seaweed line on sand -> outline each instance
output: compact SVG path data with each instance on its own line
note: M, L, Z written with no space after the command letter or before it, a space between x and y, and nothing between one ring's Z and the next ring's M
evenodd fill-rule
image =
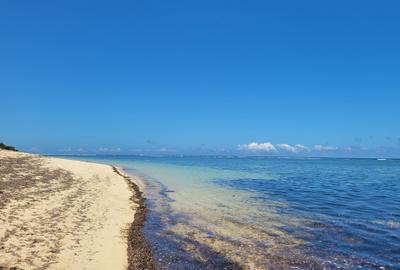
M151 270L156 269L153 260L153 256L152 251L144 236L142 231L144 224L146 220L146 211L145 200L142 193L137 185L132 181L130 177L123 173L116 167L112 166L114 172L123 177L134 192L134 194L131 198L134 202L138 204L134 217L134 220L131 225L129 230L128 241L128 270L136 270L140 269L147 270L147 269Z

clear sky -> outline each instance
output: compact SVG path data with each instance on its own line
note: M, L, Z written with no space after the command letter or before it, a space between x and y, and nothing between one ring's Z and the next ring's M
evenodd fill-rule
M5 1L0 1L0 140L24 150L51 153L184 153L197 154L230 153L253 154L365 156L400 156L400 1L394 1L119 1Z

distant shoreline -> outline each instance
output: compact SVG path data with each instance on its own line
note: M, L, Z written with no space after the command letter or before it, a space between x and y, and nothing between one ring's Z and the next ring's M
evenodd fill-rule
M359 157L337 156L300 156L271 155L188 155L184 154L180 155L164 155L148 154L144 155L132 154L94 154L88 153L86 154L39 154L41 155L51 157L104 157L150 157L154 158L173 157L195 157L202 158L200 157L208 158L206 157L223 158L253 158L290 159L303 159L307 160L318 159L344 159L367 160L379 160L383 159L390 160L400 160L400 157L373 156L367 157Z

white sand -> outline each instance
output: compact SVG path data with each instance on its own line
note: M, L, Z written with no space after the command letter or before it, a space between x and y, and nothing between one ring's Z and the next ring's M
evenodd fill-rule
M127 253L127 230L133 220L136 206L130 199L132 192L124 178L118 175L113 171L111 166L85 162L37 156L22 153L0 150L0 181L5 181L7 190L7 184L17 177L24 177L36 184L31 187L18 188L18 196L7 195L8 201L0 210L0 266L7 267L15 266L25 269L126 269L128 264ZM1 167L3 159L19 159L28 157L27 163L33 161L39 163L42 170L54 171L60 169L71 173L70 178L64 175L48 181L43 180L47 173L31 176L31 170L22 169L9 173ZM3 191L0 196L5 196Z

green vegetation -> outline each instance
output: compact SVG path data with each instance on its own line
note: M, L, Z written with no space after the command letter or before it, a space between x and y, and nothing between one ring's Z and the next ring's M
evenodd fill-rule
M19 151L14 147L10 146L3 144L5 143L0 143L0 149L8 150L13 151Z

